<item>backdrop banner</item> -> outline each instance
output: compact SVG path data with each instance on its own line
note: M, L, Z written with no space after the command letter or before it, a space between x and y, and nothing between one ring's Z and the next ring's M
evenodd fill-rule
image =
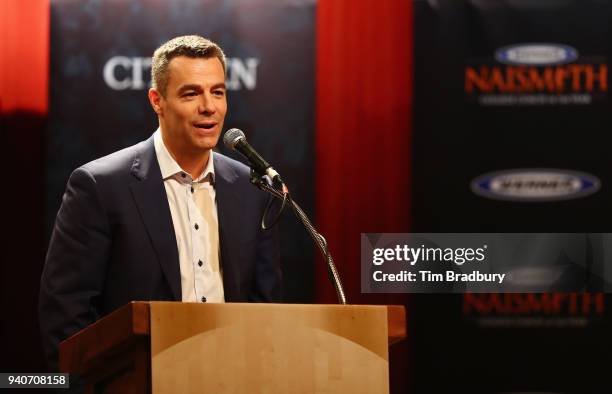
M227 56L228 115L225 122L225 129L236 127L244 131L250 143L282 174L294 197L309 214L314 216L313 208L314 46L315 0L186 0L168 1L140 0L122 1L52 0L51 21L50 119L47 138L46 195L47 231L49 235L69 175L73 169L91 160L148 138L157 129L157 119L147 99L147 91L150 86L150 56L161 43L177 35L200 34L220 44ZM309 301L313 292L312 244L292 215L283 215L281 249L285 266L285 291L287 300ZM232 152L231 156L243 160Z
M612 190L607 186L612 179L609 150L612 119L609 79L612 48L610 37L612 3L599 1L547 0L496 1L482 0L415 0L415 47L412 229L416 232L492 232L609 233L612 228ZM418 338L414 347L416 392L469 392L504 393L533 392L566 393L605 392L610 382L605 366L611 362L609 295L585 292L587 285L573 293L429 295L414 295L413 335ZM506 257L519 259L542 255L539 243L525 243L519 252ZM585 248L584 261L596 261L602 248ZM563 262L572 256L560 249L555 258Z

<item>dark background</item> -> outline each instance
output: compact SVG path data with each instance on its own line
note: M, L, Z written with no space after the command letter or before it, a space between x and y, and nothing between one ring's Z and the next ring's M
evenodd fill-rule
M464 88L464 70L467 65L500 65L493 57L495 50L508 45L543 42L569 45L579 50L579 62L602 61L607 64L612 54L612 2L594 1L416 1L415 6L415 55L412 208L412 231L420 232L608 232L612 230L609 202L612 198L609 182L612 177L609 151L612 114L610 96L600 97L588 106L482 106L465 95ZM603 312L579 314L582 326L572 324L574 316L566 306L555 312L513 309L503 312L493 310L486 314L464 313L463 295L414 295L413 315L415 368L414 373L415 392L474 392L491 393L514 392L609 393L610 378L606 370L611 361L612 343L610 336L609 297L605 297ZM553 202L507 202L480 197L470 190L470 181L484 173L518 168L558 168L595 174L603 185L598 192L585 198ZM498 327L484 326L487 321L497 321Z
M574 311L566 303L556 310L546 310L544 295L535 295L530 304L520 295L509 304L498 304L481 313L468 308L464 295L365 296L358 293L359 262L344 251L358 245L360 232L608 232L610 217L609 160L610 101L607 94L588 106L514 107L482 107L464 97L464 66L478 62L494 63L493 52L501 46L529 42L550 42L575 46L583 60L608 59L612 53L612 4L602 1L475 1L377 1L217 0L158 2L39 1L20 14L10 11L26 5L10 0L0 7L0 26L17 28L26 33L17 38L7 35L0 49L0 137L5 181L1 201L4 208L0 280L2 305L0 371L31 372L44 370L36 312L39 279L51 225L70 171L87 161L143 139L155 130L155 120L143 90L112 91L100 78L104 62L113 55L148 56L163 40L182 33L200 33L219 41L230 58L259 57L257 89L231 92L226 126L243 128L252 144L282 173L298 202L317 221L330 243L352 300L374 303L402 303L407 306L408 340L390 349L392 392L405 393L465 392L476 393L539 392L610 393L608 372L612 351L607 295L599 305ZM470 192L470 181L483 173L505 169L540 167L586 171L602 180L602 189L590 197L562 202L506 202L482 198ZM282 219L286 301L291 302L334 302L307 235L288 214ZM14 97L31 97L37 92L12 85L13 80L26 80L48 70L48 108L30 107ZM42 50L50 57L43 71L22 54L38 50L28 33L42 20L50 27ZM385 219L375 222L346 221L347 208L362 198L364 210L348 215L378 215ZM319 187L324 176L332 183L351 181L352 187L339 190ZM322 63L341 53L343 68ZM322 200L339 202L332 211L320 209ZM385 111L390 107L405 118L389 120ZM371 173L370 168L390 168L396 172ZM408 31L405 35L388 27L395 23ZM376 199L363 200L363 189L375 194ZM326 106L332 94L340 98L334 106ZM405 146L407 151L393 151L388 144ZM355 121L349 125L335 120L344 117ZM18 49L16 56L5 50L10 45ZM334 163L323 171L316 163L330 163ZM9 75L7 63L19 71Z

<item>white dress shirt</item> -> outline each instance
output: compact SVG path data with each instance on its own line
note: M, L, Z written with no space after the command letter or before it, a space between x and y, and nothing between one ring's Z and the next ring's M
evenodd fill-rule
M224 293L218 241L218 219L215 199L213 159L214 155L212 149L206 167L200 176L194 180L191 175L182 169L170 154L163 141L159 128L154 135L154 143L156 155L159 163L169 205L176 237L179 257L182 298L182 302L224 302ZM214 207L212 214L202 215L194 197L194 192L203 193L210 198L209 206ZM209 228L211 224L216 231L216 236L209 236ZM211 238L216 241L216 245L211 245ZM207 218L212 219L214 223L207 223ZM213 251L217 251L216 258L213 258Z

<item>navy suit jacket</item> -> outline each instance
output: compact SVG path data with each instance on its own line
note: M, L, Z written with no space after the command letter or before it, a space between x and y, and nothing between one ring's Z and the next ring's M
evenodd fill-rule
M54 227L42 276L39 300L39 319L47 356L52 369L56 368L58 343L121 306L135 300L182 300L178 250L173 224L152 137L145 141L84 165L71 174ZM215 184L220 236L220 247L225 299L229 302L271 302L281 300L281 274L277 230L261 230L261 218L268 200L267 195L250 184L248 167L223 155L214 153Z

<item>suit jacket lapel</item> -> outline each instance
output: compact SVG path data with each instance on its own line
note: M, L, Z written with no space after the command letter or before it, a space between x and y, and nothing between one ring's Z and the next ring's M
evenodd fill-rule
M142 143L131 168L131 173L139 180L131 184L131 190L140 214L157 256L163 272L167 279L175 299L179 302L182 298L179 259L175 232L161 173L154 146L153 137Z
M233 244L231 234L236 234L239 229L239 223L236 223L236 216L232 214L232 209L240 203L240 196L236 195L232 188L232 184L237 181L238 175L228 164L221 155L214 155L215 187L216 194L217 212L219 224L221 259L221 264L223 271L224 292L226 301L243 301L240 295L240 272L239 267L233 256Z

